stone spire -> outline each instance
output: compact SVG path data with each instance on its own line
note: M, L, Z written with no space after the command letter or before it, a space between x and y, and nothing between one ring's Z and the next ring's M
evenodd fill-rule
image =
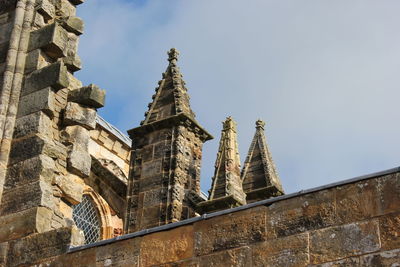
M126 233L153 227L186 219L196 215L195 209L197 204L202 201L200 189L200 173L203 143L213 138L195 119L195 116L189 105L189 97L179 69L177 65L178 51L172 47L168 54L169 65L164 73L148 110L145 115L145 119L140 126L128 131L132 143L130 172L128 180L127 207L124 227Z
M284 194L283 189L269 150L264 132L265 124L262 120L257 120L256 125L256 131L243 167L241 176L243 183L243 189L247 196L247 203L253 202Z
M246 203L246 196L243 191L240 176L240 159L238 150L236 124L235 121L229 116L223 123L223 128L216 161L215 164L215 171L212 180L212 186L209 192L209 200L200 204L202 212L210 212L242 205Z
M183 113L192 119L196 118L195 117L194 113L191 109L189 102L190 98L187 91L183 77L177 64L179 52L176 48L171 48L168 53L168 58L169 64L165 72L163 73L162 78L158 83L159 87L156 87L156 92L153 96L153 101L148 105L149 109L145 114L145 119L140 123L143 125L159 121L168 117Z

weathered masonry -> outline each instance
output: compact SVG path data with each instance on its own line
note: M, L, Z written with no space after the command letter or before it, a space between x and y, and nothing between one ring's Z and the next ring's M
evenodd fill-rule
M400 261L400 167L387 171L341 182L323 187L252 203L247 205L201 216L176 223L145 230L97 243L70 249L68 253L59 257L41 261L52 266L214 266L392 266L396 266Z
M200 174L203 144L214 137L198 123L190 106L190 97L178 64L178 51L174 48L168 51L168 65L159 82L142 124L128 131L128 137L96 113L105 104L105 91L93 84L84 85L73 74L82 68L77 51L79 37L84 31L83 21L76 16L76 8L84 0L0 0L0 266L326 266L396 266L400 261L400 167L390 170L292 194L285 195L266 140L264 121L256 121L254 137L242 167L240 162L235 121L229 116L223 123L209 196L200 191Z

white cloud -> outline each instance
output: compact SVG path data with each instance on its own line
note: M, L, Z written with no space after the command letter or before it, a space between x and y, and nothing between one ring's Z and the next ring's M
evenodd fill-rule
M271 1L206 0L202 1L149 1L140 7L123 0L91 0L80 7L80 14L87 23L86 32L81 41L80 54L85 64L78 76L86 82L94 82L107 89L107 107L101 111L104 116L123 130L137 126L154 91L155 86L166 66L166 51L171 47L176 47L182 52L180 64L192 98L192 105L200 123L217 138L205 145L203 167L203 190L207 190L217 149L221 123L230 114L238 121L240 152L243 161L254 131L254 121L260 117L267 121L267 137L285 189L290 192L392 167L397 166L400 129L397 122L400 109L398 104L400 77L398 73L400 62L398 26L400 21L397 11L400 5L399 1L297 1L293 0Z

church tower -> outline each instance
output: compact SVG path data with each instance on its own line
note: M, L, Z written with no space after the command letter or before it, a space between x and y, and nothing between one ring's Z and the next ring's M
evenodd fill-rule
M127 198L127 209L125 221L125 232L127 233L175 222L195 216L195 204L193 199L200 199L200 172L202 153L202 147L204 142L213 138L210 134L199 125L190 106L188 93L177 63L179 52L173 47L168 53L169 64L160 81L144 119L139 127L129 130L129 136L133 140L132 145L130 169Z
M256 131L248 152L241 175L243 183L243 188L247 196L247 203L251 203L257 201L277 196L284 194L284 192L269 150L264 132L265 123L259 119L256 123Z

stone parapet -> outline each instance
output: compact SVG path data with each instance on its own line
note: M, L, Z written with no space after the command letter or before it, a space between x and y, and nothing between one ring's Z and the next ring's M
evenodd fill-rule
M379 174L350 180L324 187L278 197L215 213L208 214L177 223L133 233L100 243L71 249L69 254L44 261L58 266L66 266L69 262L84 263L88 266L95 265L170 266L331 266L393 266L400 261L400 205L400 172L398 168Z

